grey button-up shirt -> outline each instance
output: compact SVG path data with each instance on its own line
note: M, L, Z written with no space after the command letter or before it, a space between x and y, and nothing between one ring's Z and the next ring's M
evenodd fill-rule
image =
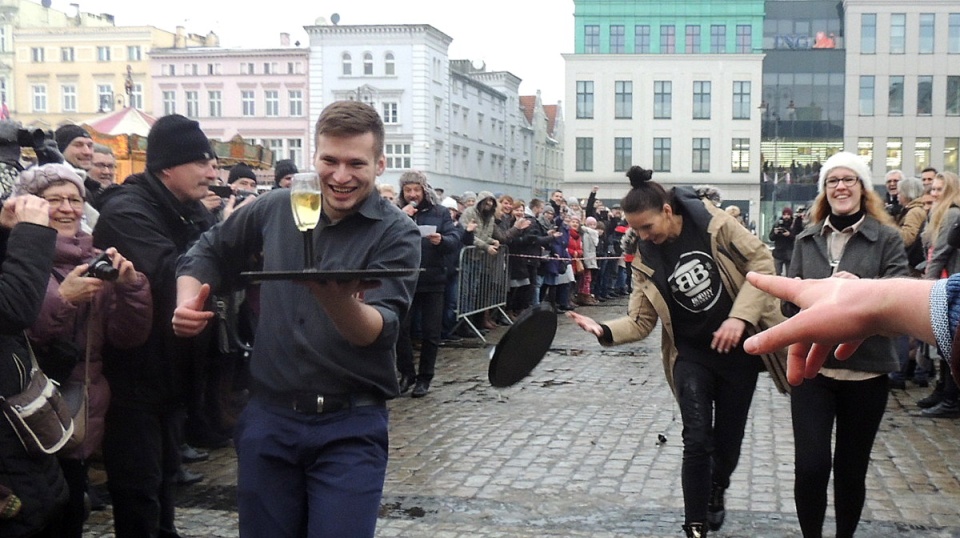
M341 336L321 306L304 285L289 281L268 281L261 284L261 307L250 371L256 384L275 392L302 391L330 394L365 393L392 399L399 391L395 371L395 345L401 320L409 308L418 276L411 275L381 279L382 286L364 292L364 302L380 311L384 321L382 333L374 343L363 347L353 346ZM235 212L229 219L205 233L178 264L178 276L188 275L210 284L214 292L238 281L239 273L249 268L249 260L263 252L263 271L287 271L303 269L303 241L292 217L289 189L276 189L259 197L254 203ZM333 224L324 215L313 235L316 267L321 270L418 268L420 263L420 233L413 221L374 191L355 213Z

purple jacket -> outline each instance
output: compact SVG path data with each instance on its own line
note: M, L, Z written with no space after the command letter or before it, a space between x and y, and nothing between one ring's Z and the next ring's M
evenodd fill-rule
M42 344L56 337L75 341L83 350L87 349L88 329L91 338L89 376L90 376L87 429L83 443L70 453L60 455L70 458L87 458L98 448L103 437L104 419L110 399L110 388L102 373L101 349L106 341L119 348L131 348L142 344L148 336L152 321L152 301L148 279L139 272L139 281L131 286L108 282L90 304L86 320L91 327L84 326L78 316L87 309L87 305L76 306L66 301L59 294L60 281L51 274L41 312L35 323L28 331L31 341ZM93 259L101 252L93 247L91 235L81 231L76 237L57 236L54 270L64 277L77 266ZM81 361L71 373L70 380L83 383L85 365Z

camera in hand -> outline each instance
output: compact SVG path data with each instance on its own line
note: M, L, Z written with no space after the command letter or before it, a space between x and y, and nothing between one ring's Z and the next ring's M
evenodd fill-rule
M246 198L251 197L256 197L258 193L244 190L239 190L234 193L235 199L235 205L238 205L243 202Z
M97 278L106 281L115 281L119 276L119 270L113 266L109 256L104 252L90 262L88 270L81 276Z
M22 128L19 128L17 132L18 144L22 147L27 147L36 148L41 147L46 139L54 140L54 136L53 132L46 132L41 129L36 129L30 130Z

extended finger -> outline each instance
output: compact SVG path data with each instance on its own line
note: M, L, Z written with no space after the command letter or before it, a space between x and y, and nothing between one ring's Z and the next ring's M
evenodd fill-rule
M806 363L810 349L809 344L798 343L790 346L788 350L787 363L787 377L789 384L795 386L801 384L804 378L804 374L806 367Z
M857 350L864 340L862 339L853 341L841 343L834 352L834 354L838 360L846 360Z
M758 273L752 271L747 273L747 279L753 286L774 296L792 302L796 302L795 300L801 288L800 280Z
M823 345L825 344L814 343L810 348L807 358L804 376L807 380L816 377L826 360L832 352L833 346Z
M779 324L769 328L747 339L744 343L745 350L749 353L757 355L773 352L799 342L809 342L815 339L815 332L823 321L817 319L816 314L812 314L808 311L802 311L791 318Z

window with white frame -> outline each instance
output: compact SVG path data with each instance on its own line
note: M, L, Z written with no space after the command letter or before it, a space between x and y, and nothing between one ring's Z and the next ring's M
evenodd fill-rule
M576 148L575 163L576 171L593 171L593 137L576 137Z
M279 108L280 104L279 97L279 92L276 90L264 90L265 104L265 115L269 117L275 117L279 116Z
M875 80L874 76L861 75L860 77L859 94L859 116L873 116L875 103Z
M302 139L296 138L287 139L288 151L288 158L294 161L298 165L302 165L303 161L303 143Z
M672 81L654 81L654 119L670 119L672 114Z
M131 45L127 47L127 61L142 61L142 50L141 46L137 45Z
M632 164L632 138L628 137L615 137L614 170L615 172L619 172L628 170Z
M584 54L596 54L600 53L600 25L584 25Z
M694 81L693 92L693 119L710 119L711 115L711 81Z
M77 89L76 85L70 84L68 85L61 85L61 92L62 102L61 104L62 112L77 112Z
M393 53L385 53L384 70L384 75L391 76L395 75L395 61Z
M251 90L241 90L242 114L245 117L250 117L255 116L256 112L255 101L255 91Z
M176 113L176 92L172 90L163 90L162 93L162 103L164 115L170 115Z
M45 84L35 84L31 86L32 104L33 112L47 112L47 89Z
M752 53L752 26L748 25L737 25L736 30L736 53L741 54Z
M620 54L625 53L625 25L610 25L609 30L609 52L612 54Z
M74 47L61 47L61 62L68 63L73 63L75 60L75 51Z
M731 171L734 173L745 173L750 171L750 138L734 138L732 141L732 153L731 157L732 165Z
M222 90L208 90L208 99L209 117L222 117Z
M373 57L371 53L367 52L363 54L363 74L368 76L374 74L374 68Z
M576 118L581 119L592 119L594 116L594 81L576 81Z
M710 170L710 138L694 138L692 146L692 171L696 173L708 173Z
M130 96L130 101L129 106L139 109L143 109L143 84L139 83L134 83L132 89Z
M398 118L398 103L394 102L381 102L382 120L385 124L395 124L399 123Z
M733 81L733 119L750 119L751 115L751 81Z
M659 172L670 172L671 168L671 156L672 138L653 138L653 170Z
M194 90L186 90L185 94L186 116L192 118L199 118L199 102L198 91Z
M935 13L921 13L919 17L919 29L918 52L921 54L932 54L935 50Z
M161 64L161 76L175 76L176 72L175 65L173 64Z
M289 115L292 117L303 117L303 91L298 89L299 90L289 90Z
M861 25L860 32L861 36L860 43L860 54L876 54L877 32L877 17L876 13L865 13L861 15Z
M386 168L393 169L407 169L411 167L411 144L399 144L387 143L385 147Z
M45 59L45 49L42 47L32 47L31 50L31 61L34 63L44 63Z
M890 17L889 54L905 54L906 27L906 14L902 13L893 13Z
M634 53L639 54L649 54L651 49L651 29L650 25L636 25L634 31L635 35L634 40Z
M240 65L241 74L247 75L251 75L255 74L255 64L252 62L242 62Z
M113 110L113 95L112 85L108 84L99 84L96 86L97 102L97 106L100 111L108 111Z
M352 63L351 54L344 52L341 57L342 67L342 75L348 76L352 75Z
M960 53L960 13L950 13L948 17L948 31L947 52L953 54Z
M111 50L109 46L97 46L97 58L99 62L107 62L111 61Z

